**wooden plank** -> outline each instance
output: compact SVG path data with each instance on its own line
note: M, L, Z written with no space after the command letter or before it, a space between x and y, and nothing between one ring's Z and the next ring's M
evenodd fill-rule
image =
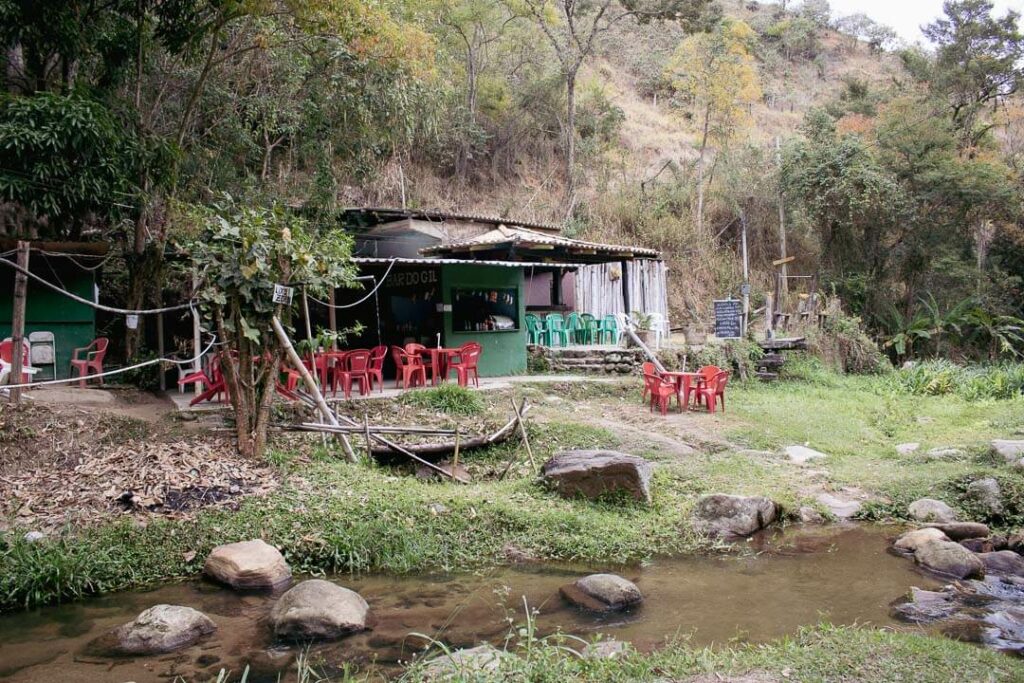
M796 256L790 256L782 258L773 261L772 265L777 267L785 265L791 263L796 260Z

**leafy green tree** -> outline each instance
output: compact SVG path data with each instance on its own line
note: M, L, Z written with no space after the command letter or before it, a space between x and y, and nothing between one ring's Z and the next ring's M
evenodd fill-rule
M198 294L204 313L212 320L219 340L225 344L220 363L235 413L238 447L240 454L258 459L265 452L267 427L285 352L271 325L274 316L288 326L299 300L290 306L273 302L275 285L303 286L315 296L325 296L330 288L350 285L354 280L350 239L338 230L317 234L306 220L280 206L239 206L229 201L222 205L186 208L181 220L191 226L178 242L203 280Z
M674 89L693 104L701 128L697 166L697 200L695 208L696 225L699 233L704 233L704 202L706 179L706 157L709 143L721 147L727 145L745 121L748 106L760 100L762 94L752 50L756 36L752 29L742 21L724 20L712 32L696 34L685 39L678 47L667 67Z
M1009 9L1003 17L993 16L994 4L989 0L945 0L944 7L945 16L924 28L924 33L937 47L935 60L921 76L927 78L933 92L947 100L953 122L965 147L975 147L993 126L991 122L981 121L981 114L987 108L995 107L1017 93L1024 81L1024 36L1019 27L1020 14Z

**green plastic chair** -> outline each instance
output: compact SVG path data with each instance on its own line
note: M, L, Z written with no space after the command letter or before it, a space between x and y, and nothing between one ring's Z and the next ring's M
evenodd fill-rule
M566 318L565 328L568 333L570 342L574 344L579 344L583 343L582 338L582 334L584 327L581 319L578 313L572 311Z
M589 313L582 313L580 317L582 328L580 334L581 343L586 344L594 344L597 337L599 324L595 317Z
M569 335L565 327L565 320L561 314L553 313L547 315L545 319L545 324L549 346L568 346Z
M548 334L541 321L536 315L530 314L526 314L525 318L526 322L528 338L528 344L534 345L547 344Z
M616 320L614 315L605 315L600 322L598 328L598 335L599 343L603 343L606 335L609 337L609 344L615 344L618 337L618 329Z

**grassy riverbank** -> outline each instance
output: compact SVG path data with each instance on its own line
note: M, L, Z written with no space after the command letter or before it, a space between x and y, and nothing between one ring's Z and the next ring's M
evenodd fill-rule
M144 525L129 519L96 528L70 528L37 544L25 543L17 526L0 539L0 608L12 609L146 585L199 572L208 550L221 543L259 536L280 547L297 572L414 572L432 568L456 571L527 558L576 561L596 565L636 562L656 554L699 552L712 546L689 529L688 512L699 495L715 491L772 496L791 512L821 491L855 487L869 500L866 517L902 516L907 502L923 495L942 497L976 519L978 514L961 494L965 480L994 475L1003 485L1008 505L997 525L1016 526L1024 513L1019 475L989 455L986 443L1024 428L1024 403L1021 399L973 402L952 396L922 397L890 393L882 379L839 377L818 372L801 381L731 387L726 414L652 415L639 404L636 383L575 385L541 384L516 389L536 406L531 416L532 441L538 460L566 447L619 448L657 461L653 506L561 500L536 483L522 456L511 478L498 482L496 476L517 446L503 446L466 456L477 481L470 485L420 481L406 473L370 465L354 467L323 454L306 459L287 449L273 455L286 480L280 489L265 497L245 500L237 511L204 512L186 521L151 519ZM896 454L894 445L904 441L963 448L963 456L941 461ZM802 468L771 452L793 443L806 443L829 456ZM488 400L493 411L506 410L507 396Z

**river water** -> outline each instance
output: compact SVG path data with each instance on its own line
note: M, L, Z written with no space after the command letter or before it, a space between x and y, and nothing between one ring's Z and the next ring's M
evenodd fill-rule
M795 633L801 626L821 622L914 628L891 619L889 604L913 587L934 588L939 582L917 572L912 562L889 554L886 549L896 530L861 526L790 530L739 544L740 551L724 555L658 559L642 567L527 565L468 574L332 577L335 582L362 593L377 620L372 631L312 647L313 659L323 661L328 671L352 663L364 668L374 663L386 670L422 651L427 635L454 647L473 646L485 640L501 645L509 631L509 618L518 625L524 621L524 601L535 612L540 633L560 631L589 638L598 634L631 642L639 649L653 649L674 638L686 637L695 645L721 644L731 640L764 641ZM276 680L279 672L291 666L299 649L275 642L267 622L274 596L238 594L203 581L169 584L151 591L122 593L0 617L0 679L8 681L128 681L209 680L222 668L239 673L246 664L251 665L250 681ZM219 625L216 633L192 647L169 655L115 660L88 655L89 641L158 603L187 605L203 611ZM557 588L582 575L599 570L612 570L634 581L646 596L644 604L630 613L596 616L564 605Z

